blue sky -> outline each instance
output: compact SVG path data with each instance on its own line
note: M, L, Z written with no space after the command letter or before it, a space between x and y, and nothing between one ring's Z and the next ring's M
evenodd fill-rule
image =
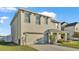
M73 22L79 21L79 8L75 7L76 8L72 7L74 8L66 7L50 7L46 8L48 7L42 8L44 7L40 8L35 8L37 7L33 8L28 8L28 9L33 11L36 12L44 12L45 11L50 12L54 12L56 15L56 19L61 22L63 21L70 22L68 23Z
M64 8L60 7L38 7L40 8L36 7L27 7L29 8L25 8L34 12L38 12L38 13L50 15L58 21L63 22L64 21L69 23L74 22L79 22L79 8L75 7L69 8L71 7L62 7ZM15 14L18 8L8 8L2 7L4 8L0 8L0 34L3 35L7 35L11 33L10 26L10 22L12 21L13 17Z

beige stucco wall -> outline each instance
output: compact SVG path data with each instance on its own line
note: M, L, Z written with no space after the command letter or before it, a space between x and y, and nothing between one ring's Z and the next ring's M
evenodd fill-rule
M14 19L12 24L11 25L11 31L12 41L16 43L18 43L18 39L22 38L21 37L21 26L19 25L21 25L20 21L21 23L20 14L19 12L17 15L16 13L16 17Z
M21 33L26 32L36 32L43 33L46 29L50 28L48 29L57 29L56 24L51 22L51 18L48 19L48 24L49 25L45 24L45 20L43 16L41 16L41 24L39 25L40 24L36 24L36 18L35 20L36 16L35 18L36 15L35 14L31 14L31 23L24 22L25 18L24 15L26 14L22 13L21 14Z
M58 23L58 28L56 29L61 30L61 23Z
M15 19L12 25L11 26L11 33L13 42L16 42L17 44L17 20L16 19L18 18L15 18Z

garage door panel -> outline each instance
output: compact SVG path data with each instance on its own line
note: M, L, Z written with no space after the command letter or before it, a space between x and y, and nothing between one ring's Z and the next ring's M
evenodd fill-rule
M33 44L37 43L38 40L42 40L43 36L44 38L43 34L27 34L27 44Z

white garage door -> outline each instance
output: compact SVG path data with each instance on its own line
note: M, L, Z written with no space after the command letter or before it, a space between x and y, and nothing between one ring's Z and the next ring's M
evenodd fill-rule
M44 35L42 34L27 34L26 39L27 42L25 43L30 44L35 44L39 42L37 41L43 42L45 40L43 39Z

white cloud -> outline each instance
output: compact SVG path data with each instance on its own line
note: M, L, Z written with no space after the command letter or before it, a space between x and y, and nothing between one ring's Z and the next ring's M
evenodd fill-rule
M1 17L0 18L0 24L3 24L5 21L6 20L9 18L7 16L3 16Z
M9 17L4 16L0 17L0 18L6 20L4 19L9 19L7 18Z
M0 11L3 12L7 12L16 11L17 9L13 7L0 7Z
M5 9L14 11L18 10L14 7L6 7Z
M41 14L54 18L56 17L56 13L52 12L45 11L40 13Z

